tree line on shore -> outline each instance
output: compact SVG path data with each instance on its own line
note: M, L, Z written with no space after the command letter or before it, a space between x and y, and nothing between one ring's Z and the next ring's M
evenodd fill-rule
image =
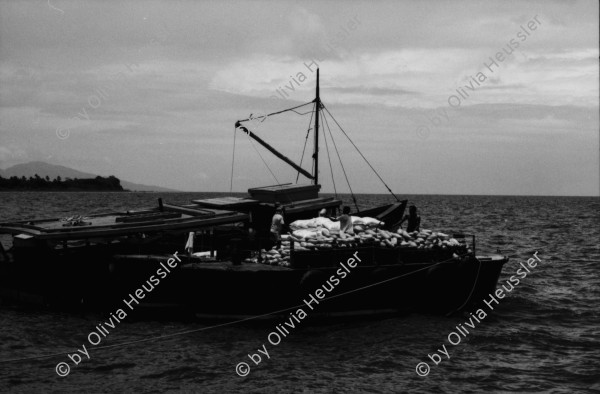
M43 178L37 174L28 178L24 176L20 177L14 176L7 178L0 177L0 191L124 191L119 179L113 176L104 177L98 176L94 178L79 179L65 178L64 180L59 176L52 180L47 176Z

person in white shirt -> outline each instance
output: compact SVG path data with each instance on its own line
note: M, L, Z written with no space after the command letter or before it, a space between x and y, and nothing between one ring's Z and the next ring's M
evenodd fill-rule
M351 211L349 206L343 207L342 215L336 218L331 218L331 220L340 222L340 234L347 235L345 234L352 235L354 234L352 219L350 213Z
M284 223L285 225L283 214L283 209L277 204L274 216L273 215L270 231L271 239L278 249L281 245L281 235L283 228Z

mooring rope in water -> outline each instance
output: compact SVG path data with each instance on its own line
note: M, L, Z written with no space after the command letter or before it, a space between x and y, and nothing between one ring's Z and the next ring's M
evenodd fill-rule
M216 328L228 326L258 319L268 316L277 314L300 308L305 304L298 305L275 311L238 320L196 329L182 331L170 334L161 335L154 337L96 347L93 350L99 350L147 342L190 334ZM429 269L435 266L455 260L454 256L453 258L430 265L402 275L387 279L334 295L325 298L320 302L323 302L360 291L386 283ZM71 351L35 356L4 360L0 360L1 363L15 362L54 357L69 354ZM462 257L466 255L457 256Z

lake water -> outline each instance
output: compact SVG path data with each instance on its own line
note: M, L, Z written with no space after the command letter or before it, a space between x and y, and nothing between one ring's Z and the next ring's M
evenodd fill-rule
M267 336L280 321L252 324L244 323L126 345L96 350L88 344L90 358L71 368L69 376L58 377L54 369L58 362L69 361L66 355L16 361L11 360L64 352L76 353L97 324L108 320L108 316L92 313L78 314L28 308L3 303L0 308L0 391L31 392L153 392L176 391L205 392L307 392L436 392L600 392L600 203L598 198L477 196L406 196L418 207L422 220L421 227L452 233L459 231L478 234L478 254L500 251L510 257L499 283L503 284L536 250L542 262L504 299L456 345L450 344L448 335L469 320L469 312L449 317L414 314L397 318L299 326L277 346L268 345ZM158 196L168 202L187 203L192 199L220 195L206 193L0 193L0 221L104 212L115 209L155 206ZM101 345L124 343L209 327L206 323L194 321L125 320L112 329ZM236 375L235 366L266 343L269 354L244 377ZM363 207L392 201L388 195L357 195ZM450 359L444 355L437 366L428 356L445 345ZM427 362L431 368L428 376L418 376L415 369L420 362Z

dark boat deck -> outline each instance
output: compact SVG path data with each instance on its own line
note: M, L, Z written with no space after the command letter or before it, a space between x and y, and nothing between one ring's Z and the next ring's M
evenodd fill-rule
M75 225L64 225L69 222L62 218L57 218L6 223L0 223L0 234L26 234L41 240L63 240L86 239L97 237L117 237L139 233L148 233L173 230L183 231L192 230L223 224L229 224L248 220L248 214L218 209L196 209L192 206L178 206L165 204L163 211L156 209L122 212L116 212L86 216L81 218L81 224Z
M195 262L182 265L182 269L200 269L210 271L225 271L248 272L277 272L286 271L284 272L295 270L292 268L279 266L277 265L272 265L256 263L243 263L239 265L235 265L229 261L220 261L218 262L207 262L197 263Z

